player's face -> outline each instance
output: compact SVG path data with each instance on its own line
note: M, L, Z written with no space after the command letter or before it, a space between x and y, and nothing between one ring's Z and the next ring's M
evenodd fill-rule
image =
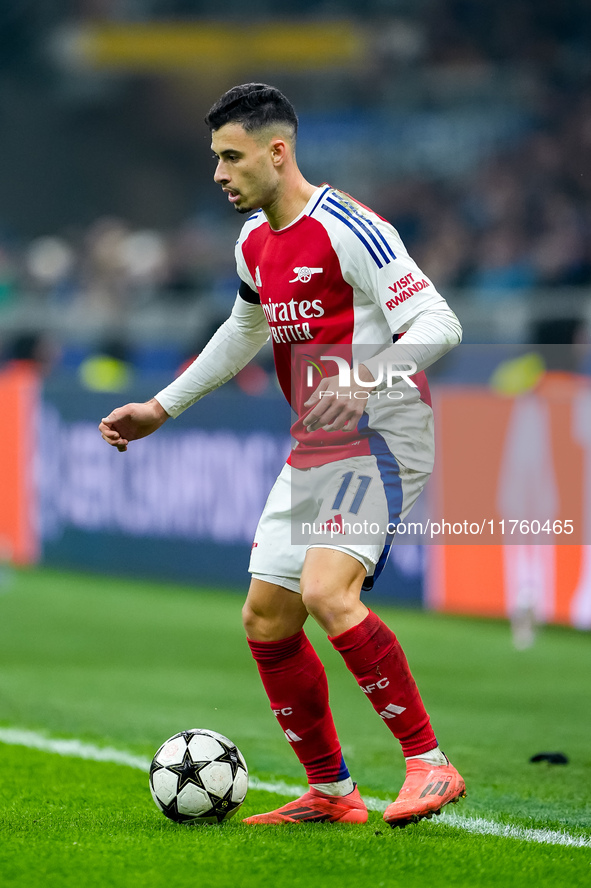
M230 202L239 213L249 213L262 207L270 206L277 196L278 180L275 163L273 159L276 155L276 140L270 140L247 133L240 124L228 123L212 134L212 150L218 162L214 176L214 181L221 185Z

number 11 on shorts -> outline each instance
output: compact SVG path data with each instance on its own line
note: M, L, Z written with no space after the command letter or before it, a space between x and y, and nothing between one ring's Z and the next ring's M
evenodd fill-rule
M366 494L372 479L367 475L357 475L359 482L350 507L347 511L352 514L358 514L362 502ZM338 511L341 507L344 497L348 490L355 475L355 472L349 471L342 476L342 482L335 498L332 508L333 511Z

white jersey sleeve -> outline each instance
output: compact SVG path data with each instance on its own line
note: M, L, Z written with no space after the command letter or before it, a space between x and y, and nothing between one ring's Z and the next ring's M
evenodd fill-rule
M383 388L387 383L387 377L383 370L385 366L397 366L408 370L411 375L424 370L461 342L462 330L459 320L445 301L442 307L430 307L417 316L402 339L394 343L376 355L362 361L375 379L380 379L381 383L376 388Z
M259 281L254 279L248 268L243 254L242 245L251 232L259 225L264 224L266 219L261 209L249 218L242 228L240 235L236 243L235 252L236 267L240 279L253 291L258 295ZM255 278L259 275L258 268L255 274Z
M238 294L231 315L216 332L196 359L178 378L154 397L168 414L175 418L205 395L219 387L242 369L257 353L269 337L269 328L261 306L247 301Z
M342 193L331 190L322 204L323 222L338 255L344 279L369 303L380 308L380 316L387 322L388 338L404 333L401 341L386 345L373 357L363 361L375 378L380 378L379 367L399 363L414 366L415 372L423 370L461 341L462 330L458 319L447 303L409 255L396 229L388 222ZM369 325L369 314L365 313L365 323Z
M415 318L429 308L446 306L447 303L409 255L396 229L389 223L370 210L340 192L332 190L322 205L323 222L338 253L344 279L357 291L363 292L369 300L380 306L392 334L398 334L407 330Z

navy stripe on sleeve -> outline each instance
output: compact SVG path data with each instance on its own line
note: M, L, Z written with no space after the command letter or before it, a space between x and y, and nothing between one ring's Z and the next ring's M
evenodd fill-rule
M333 209L326 204L322 206L329 213L344 223L357 237L364 245L372 257L379 269L385 265L384 264L376 253L367 239L363 235L359 229L355 227L347 216Z
M375 232L376 236L380 239L392 259L396 260L396 255L393 251L391 246L389 242L382 232L369 217L364 220L371 228Z
M381 235L377 228L372 225L371 221L349 209L330 197L325 202L330 204L344 214L357 229L364 233L365 237L371 241L383 259L385 265L389 264L391 260L378 239L378 236L383 244L385 240ZM391 257L393 254L386 241L386 246Z

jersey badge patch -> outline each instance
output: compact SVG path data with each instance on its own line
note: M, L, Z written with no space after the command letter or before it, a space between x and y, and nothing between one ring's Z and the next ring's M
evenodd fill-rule
M308 283L311 279L312 275L322 273L324 268L311 268L307 266L302 266L300 267L296 267L292 270L295 273L296 277L290 280L289 283L297 282Z

